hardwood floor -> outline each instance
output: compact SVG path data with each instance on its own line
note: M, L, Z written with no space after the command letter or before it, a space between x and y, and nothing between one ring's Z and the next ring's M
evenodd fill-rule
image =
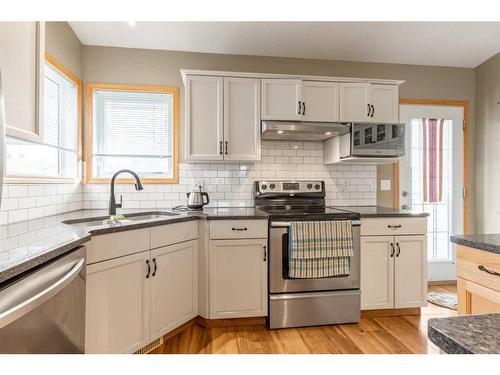
M457 312L430 304L423 308L420 316L362 318L359 323L343 325L269 330L263 326L207 328L194 324L176 336L171 338L153 352L159 354L296 354L353 354L368 353L373 354L438 353L439 349L427 340L427 322L428 318L454 316ZM430 286L428 290L448 292L456 292L456 287L452 285Z

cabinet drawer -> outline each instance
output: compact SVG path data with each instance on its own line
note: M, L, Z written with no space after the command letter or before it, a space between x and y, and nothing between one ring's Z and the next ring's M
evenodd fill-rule
M489 274L486 270L498 273L500 273L500 255L494 253L461 246L457 246L457 277L467 280L497 291L500 291L500 276ZM484 267L485 270L480 270L480 266Z
M142 252L150 249L150 228L145 228L143 229L133 230L95 236L91 240L87 245L87 264L90 264L102 261L116 258L131 254Z
M396 217L394 218L372 218L362 219L361 231L361 235L410 235L427 234L427 217L408 218Z
M210 239L228 239L251 238L267 238L268 226L267 220L218 220L214 221L210 221Z
M198 238L198 221L189 221L186 222L171 224L151 228L151 247L152 249Z

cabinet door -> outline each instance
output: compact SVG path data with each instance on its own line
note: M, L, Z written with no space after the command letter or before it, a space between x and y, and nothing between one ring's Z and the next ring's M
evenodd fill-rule
M149 262L149 251L102 262L87 266L86 297L86 353L132 353L148 344L150 336L150 286L149 279L146 279L147 271L146 259Z
M210 240L209 257L210 281L210 319L267 316L267 240L263 239L256 240Z
M393 241L393 236L361 236L361 243L361 308L364 310L373 309L394 308L394 259L392 247Z
M262 79L262 120L300 120L302 116L299 112L299 101L301 101L301 80L287 79Z
M330 122L335 122L339 121L339 84L330 82L303 81L301 91L303 106L304 106L302 119L305 121Z
M368 115L369 111L369 99L370 83L340 83L340 122L367 122L369 119Z
M417 236L395 236L396 249L395 264L395 307L400 308L425 306L427 298L427 239L425 235Z
M247 78L224 78L224 160L253 161L260 160L260 80Z
M459 277L457 281L458 315L483 314L500 313L500 292L486 287L468 280Z
M397 123L399 118L399 105L398 86L393 85L371 84L370 89L370 104L373 105L373 111L372 116L370 119L371 122L391 123Z
M41 142L41 128L43 88L44 40L44 22L0 22L0 67L5 105L6 134L15 137L37 142Z
M223 143L223 77L195 76L188 76L186 80L185 103L186 127L186 160L223 160L223 155L222 149Z
M151 342L197 316L198 250L197 239L156 249L151 252L152 273L151 282Z

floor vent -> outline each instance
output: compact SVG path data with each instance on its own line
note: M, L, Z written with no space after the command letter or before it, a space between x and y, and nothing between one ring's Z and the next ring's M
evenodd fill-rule
M144 347L135 352L134 354L146 354L157 348L163 344L163 337L161 337L157 339Z

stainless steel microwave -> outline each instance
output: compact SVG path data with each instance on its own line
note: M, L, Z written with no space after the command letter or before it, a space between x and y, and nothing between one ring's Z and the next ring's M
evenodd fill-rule
M351 127L351 156L398 157L403 156L405 152L405 139L404 124L377 124L353 123Z

